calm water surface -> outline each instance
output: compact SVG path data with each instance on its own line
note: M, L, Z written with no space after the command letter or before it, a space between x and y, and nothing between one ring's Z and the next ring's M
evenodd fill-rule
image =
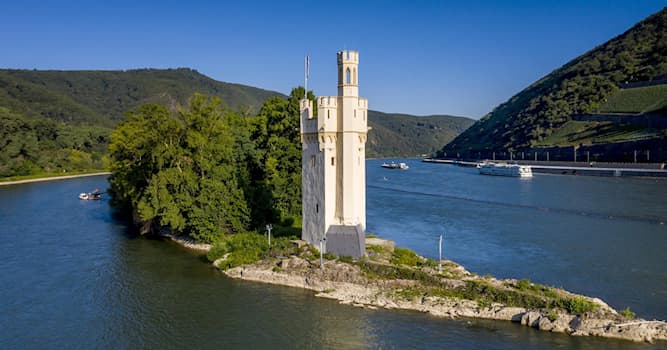
M0 187L0 349L107 348L312 348L335 349L381 348L394 349L501 349L514 348L547 349L646 349L667 348L667 344L638 344L541 332L506 322L466 320L444 320L417 313L359 309L316 298L308 291L226 279L197 255L168 242L137 237L125 223L115 219L106 199L101 201L80 201L75 196L80 192L108 186L104 177L88 178ZM659 223L667 221L666 183L647 180L538 176L528 181L477 175L472 169L420 163L410 160L410 171L390 171L379 168L380 161L368 161L368 229L428 256L434 256L438 234L445 232L445 255L481 274L526 278L605 298L615 307L629 306L644 317L667 318L666 225Z

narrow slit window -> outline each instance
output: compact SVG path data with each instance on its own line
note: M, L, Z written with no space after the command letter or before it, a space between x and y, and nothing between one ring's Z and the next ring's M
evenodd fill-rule
M334 166L335 164L335 158L333 157L331 157L331 165Z
M311 155L310 160L310 166L313 167L315 166L315 155Z
M330 110L327 110L327 118L330 119Z
M353 117L354 116L355 119L357 116L357 112L355 108L354 113Z
M316 204L316 213L319 213L319 204Z
M351 72L349 68L347 68L346 71L346 77L345 75L346 80L346 84L351 84Z

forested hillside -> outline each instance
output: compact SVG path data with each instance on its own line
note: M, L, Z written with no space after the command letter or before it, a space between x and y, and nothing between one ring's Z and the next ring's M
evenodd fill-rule
M106 152L109 140L110 129L103 127L84 125L74 126L56 122L42 117L29 119L0 106L0 177L7 177L21 175L34 175L97 170L102 169L107 165Z
M113 127L116 123L122 120L125 113L143 104L154 103L168 106L173 109L185 105L195 92L220 97L227 106L255 114L266 99L276 96L285 96L279 93L242 85L216 81L191 69L181 68L164 70L152 69L145 69L121 71L64 71L0 70L0 106L5 106L28 117L41 116L71 124L87 124Z
M190 69L146 69L119 71L66 71L0 70L0 115L4 121L0 126L0 135L8 135L0 144L0 177L34 175L103 169L111 130L125 118L125 114L147 104L159 104L174 112L188 108L189 99L196 93L218 97L227 108L248 116L256 115L265 101L273 97L288 99L282 94L247 86L216 81ZM472 124L470 119L460 117L440 116L419 117L402 114L391 114L369 111L369 125L372 129L367 147L367 157L413 156L432 152Z
M392 114L369 110L368 115L368 124L372 129L368 134L368 139L366 147L366 154L368 158L391 157L413 157L424 154L429 154L434 152L473 124L474 120L468 118L443 115L425 116L416 116L404 114Z
M640 22L624 33L595 48L540 79L496 108L443 148L440 155L446 152L468 154L494 150L515 151L541 146L552 146L575 145L593 141L562 137L567 132L560 129L567 128L579 132L596 134L599 142L605 142L614 134L621 140L632 138L636 133L637 126L613 121L580 123L573 121L573 116L591 114L635 103L626 99L644 100L650 96L643 96L641 91L632 93L622 92L638 85L664 80L667 75L667 8ZM665 109L659 97L647 102L636 102L658 107L657 112ZM659 130L642 130L646 137L665 137L665 133ZM627 132L627 137L622 135Z

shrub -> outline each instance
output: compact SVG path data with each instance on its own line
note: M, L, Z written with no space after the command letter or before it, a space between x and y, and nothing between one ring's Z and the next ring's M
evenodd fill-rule
M408 288L396 291L395 294L396 295L404 299L405 300L412 300L417 297L420 297L428 293L421 289L416 287L411 287L413 288Z
M599 305L593 302L582 297L575 296L571 298L562 298L554 300L554 304L556 304L552 306L563 308L571 314L582 314L587 312L596 310Z
M547 318L552 322L553 322L558 319L558 313L556 311L552 310L547 314Z
M380 254L386 251L383 247L376 245L370 245L366 247L367 250L375 252L379 254Z
M289 242L289 238L282 237L274 239L270 248L265 236L254 232L226 235L214 243L207 255L208 261L214 261L229 253L227 259L218 266L222 269L226 269L242 265L253 263L267 257L274 256L289 255L296 252L297 248Z
M350 256L339 256L338 260L344 263L352 264L354 261L354 259Z
M627 319L634 319L636 315L634 312L629 309L629 307L627 307L624 309L619 311L619 315L620 314Z
M422 262L421 263L422 266L427 266L433 268L437 268L438 266L438 262L433 259L431 259L429 258Z
M518 289L523 291L528 290L531 288L531 284L530 280L526 279L522 279L517 282L517 287Z
M421 262L421 258L414 252L408 249L404 248L395 248L393 255L390 261L393 264L398 265L417 266Z

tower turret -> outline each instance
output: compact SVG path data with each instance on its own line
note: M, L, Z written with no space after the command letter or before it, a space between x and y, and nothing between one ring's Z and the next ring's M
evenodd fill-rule
M357 51L348 50L344 50L337 53L338 71L338 96L351 96L358 97L358 71L359 57Z

